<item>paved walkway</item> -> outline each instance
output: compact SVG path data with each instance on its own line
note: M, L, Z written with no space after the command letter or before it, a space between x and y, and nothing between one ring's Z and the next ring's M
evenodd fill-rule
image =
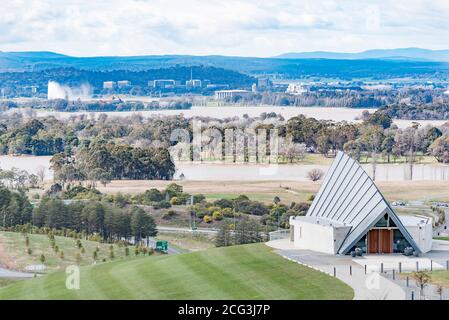
M334 276L334 269L336 277L353 288L354 292L354 299L359 300L402 300L406 299L406 292L396 283L382 276L377 272L372 272L368 271L365 275L365 268L353 261L352 257L346 256L341 256L319 253L295 248L289 240L285 239L269 241L267 245L275 248L277 253L288 259Z
M0 278L27 278L34 277L34 274L32 273L27 273L9 270L8 269L0 268Z

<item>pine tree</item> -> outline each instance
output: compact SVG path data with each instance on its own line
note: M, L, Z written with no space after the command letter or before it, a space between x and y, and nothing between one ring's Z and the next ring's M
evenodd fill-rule
M229 228L227 224L226 223L222 223L220 226L220 228L216 237L215 244L216 247L220 247L227 246L231 245L231 238Z

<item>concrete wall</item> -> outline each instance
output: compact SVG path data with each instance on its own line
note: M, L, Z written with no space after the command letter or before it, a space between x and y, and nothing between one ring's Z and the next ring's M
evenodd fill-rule
M335 254L336 252L334 241L334 228L330 226L325 226L317 224L307 222L303 221L293 220L292 222L294 226L294 246L303 249L332 254Z
M407 229L414 240L423 253L425 253L431 250L432 244L433 234L432 225L433 224L429 223L421 226L416 225L412 226L406 226Z

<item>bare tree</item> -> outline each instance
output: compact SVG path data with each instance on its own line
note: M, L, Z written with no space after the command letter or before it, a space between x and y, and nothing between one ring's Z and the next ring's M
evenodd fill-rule
M420 296L422 300L424 297L424 289L429 283L431 279L429 275L426 272L422 271L416 271L418 272L413 272L411 276L415 280L416 284L420 289Z
M374 182L376 179L377 164L378 154L374 152L372 152L371 156L372 172L372 178Z
M307 177L312 181L317 181L323 178L324 174L324 172L320 169L312 169L307 173Z
M290 138L281 148L280 153L291 163L292 163L297 160L302 161L304 160L306 153L306 145L302 143L294 143Z
M46 167L42 165L36 168L36 174L38 177L40 182L42 183L44 181L46 173Z

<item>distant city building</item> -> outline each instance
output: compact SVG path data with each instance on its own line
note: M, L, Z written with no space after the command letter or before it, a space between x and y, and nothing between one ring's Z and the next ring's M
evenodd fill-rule
M229 88L229 85L225 84L209 84L205 86L207 87L205 88L210 89L216 89L223 90Z
M290 83L287 88L286 93L294 95L301 95L307 92L307 90L300 84Z
M235 97L239 96L243 98L250 96L252 93L252 92L245 90L220 90L215 92L215 98L218 100L222 100L231 99Z
M126 87L131 86L131 82L127 80L123 80L121 81L117 81L117 85L119 88L123 88Z
M106 81L104 82L103 83L103 89L114 89L116 86L116 82L112 81Z
M272 82L267 78L260 78L258 79L257 88L260 89L266 89L272 87Z
M187 88L201 88L202 86L202 82L201 80L193 79L191 80L187 80L185 84Z
M202 86L205 87L209 86L211 83L211 81L206 79L202 81Z
M37 91L38 87L36 86L28 86L23 88L26 89L24 90L31 92L33 94L37 93Z
M157 79L159 80L154 80L149 82L149 83L152 82L152 87L161 89L164 88L174 87L177 83L175 80L167 79Z

